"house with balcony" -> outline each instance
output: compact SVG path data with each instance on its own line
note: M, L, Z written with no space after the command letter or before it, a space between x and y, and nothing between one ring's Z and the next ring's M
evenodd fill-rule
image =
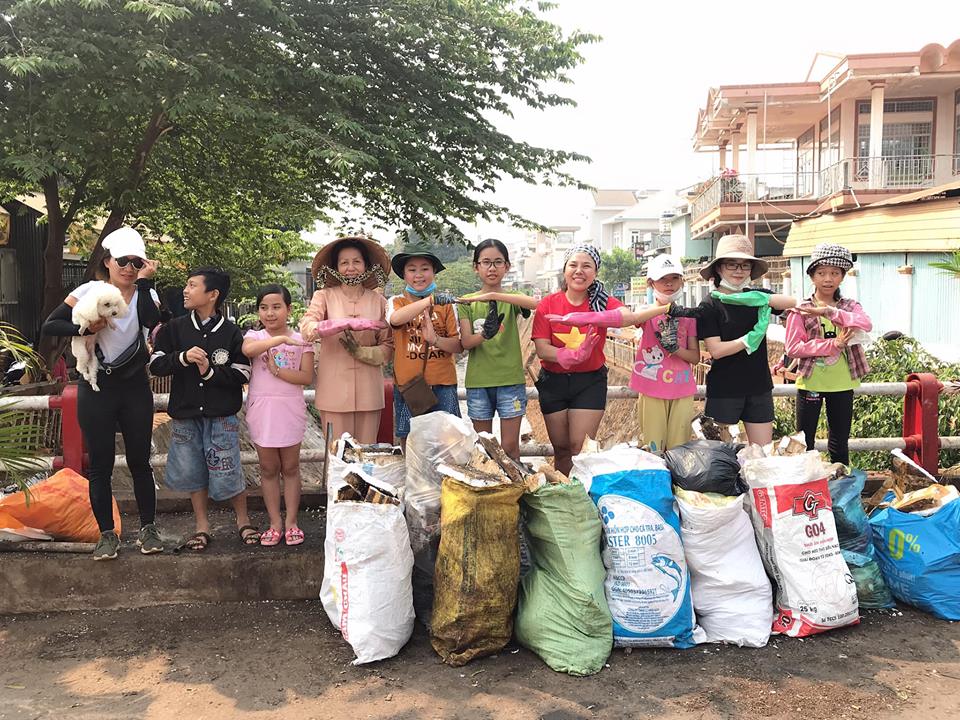
M714 240L737 230L754 238L758 256L780 256L792 223L798 218L871 205L899 195L946 184L960 174L960 43L959 39L946 48L936 43L915 51L849 55L831 58L827 71L814 77L815 61L807 78L800 82L720 86L709 91L705 107L699 111L694 138L695 151L716 154L719 173L696 187L690 207L690 238ZM769 279L779 284L776 268Z
M567 250L577 242L577 235L582 229L578 226L557 226L549 226L548 231L535 231L527 234L517 259L514 263L516 274L515 284L519 287L536 288L545 293L553 292L558 289L562 273L563 257Z

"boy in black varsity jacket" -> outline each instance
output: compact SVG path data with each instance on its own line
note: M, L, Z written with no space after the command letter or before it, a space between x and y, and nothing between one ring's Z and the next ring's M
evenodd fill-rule
M237 413L242 406L242 391L250 376L249 360L242 353L242 333L220 313L230 285L230 275L213 268L198 268L190 272L183 294L187 315L174 319L162 327L157 337L149 368L154 376L173 376L168 410L173 430L165 476L167 484L171 489L190 492L197 532L182 543L179 548L201 553L212 540L207 515L208 496L218 501L229 499L235 511L241 542L250 545L259 543L259 533L250 523L247 509L245 485L240 460Z

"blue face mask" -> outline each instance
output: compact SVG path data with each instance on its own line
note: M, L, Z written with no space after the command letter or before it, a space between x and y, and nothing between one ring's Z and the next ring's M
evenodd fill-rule
M408 285L405 287L406 292L413 296L421 298L426 297L436 292L437 287L435 281L427 287L419 291L414 289Z

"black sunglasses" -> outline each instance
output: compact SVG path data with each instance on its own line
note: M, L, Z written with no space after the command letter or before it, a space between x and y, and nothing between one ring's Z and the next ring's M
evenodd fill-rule
M117 265L121 268L125 268L128 264L132 264L136 270L144 268L145 261L138 257L124 256L126 257L115 258Z

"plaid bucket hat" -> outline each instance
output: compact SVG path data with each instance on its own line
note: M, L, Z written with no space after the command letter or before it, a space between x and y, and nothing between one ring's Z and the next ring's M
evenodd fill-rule
M827 243L823 243L816 246L811 253L811 259L806 269L806 274L811 275L817 266L824 265L836 267L841 269L845 273L853 267L854 257L848 249L840 245Z

